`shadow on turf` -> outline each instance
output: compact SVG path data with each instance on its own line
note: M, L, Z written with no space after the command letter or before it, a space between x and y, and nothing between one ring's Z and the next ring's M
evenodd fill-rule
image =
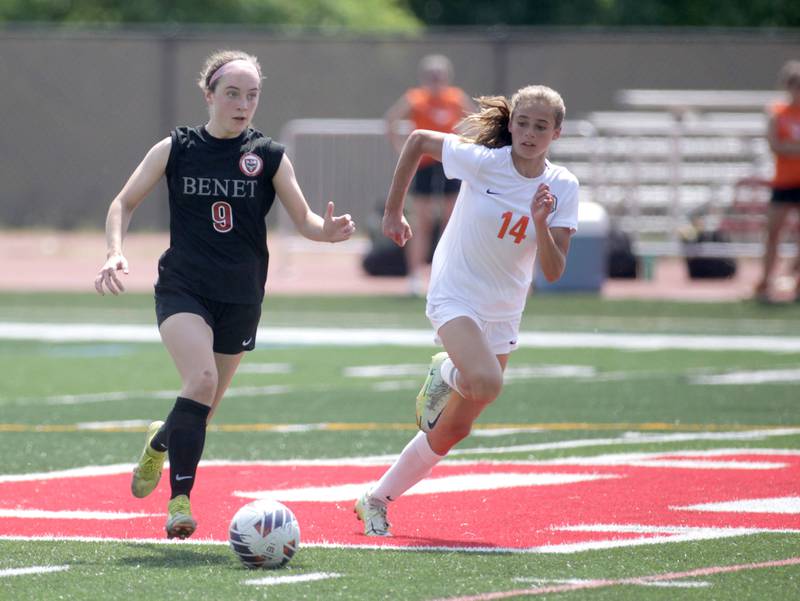
M222 554L207 550L202 550L192 547L183 548L179 545L141 544L134 545L130 543L129 548L145 552L118 559L117 564L147 567L184 567L196 569L198 565L229 565L233 567L240 565L237 559L231 554L226 553Z
M262 573L272 573L278 575L287 575L286 568L268 569L270 568L252 569L244 566L229 549L222 547L226 552L221 554L189 548L182 548L171 545L129 544L126 547L140 551L152 551L152 555L143 555L139 554L118 559L116 563L123 566L134 567L155 567L184 568L196 570L200 566L219 566L239 571L245 574ZM289 569L292 573L309 569L303 561L295 558Z
M386 541L414 541L414 551L425 551L425 546L433 547L435 551L439 552L443 548L453 548L453 552L458 552L470 547L485 548L495 548L499 546L494 543L472 540L468 542L463 540L455 540L432 537L408 536L393 534L393 536ZM469 551L471 554L475 551Z

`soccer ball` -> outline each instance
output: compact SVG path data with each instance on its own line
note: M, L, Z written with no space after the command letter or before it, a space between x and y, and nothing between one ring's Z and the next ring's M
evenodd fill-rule
M286 565L299 547L300 537L300 530L298 522L291 510L279 502L272 500L256 500L240 508L233 517L229 529L229 545L244 565L249 568L277 568Z

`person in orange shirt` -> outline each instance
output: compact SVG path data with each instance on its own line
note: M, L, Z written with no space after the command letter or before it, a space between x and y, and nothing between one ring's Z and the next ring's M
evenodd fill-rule
M389 138L398 154L402 148L407 132L399 131L400 121L411 120L411 130L420 129L449 133L467 114L475 111L476 107L468 95L460 88L450 85L453 75L452 61L442 55L428 55L421 60L419 66L419 87L410 88L389 108L384 117ZM406 258L409 278L409 293L414 296L421 296L425 288L420 271L430 255L434 228L438 216L442 230L451 215L461 181L446 178L440 163L427 156L422 156L412 186L415 237L407 246Z
M784 65L780 72L780 81L789 94L788 102L777 103L772 107L768 126L767 139L771 149L775 156L775 173L771 184L772 192L767 221L767 236L763 258L763 273L755 291L755 299L762 302L770 302L770 279L775 266L780 238L792 212L797 212L800 216L800 60L791 60ZM794 264L796 300L800 300L800 252Z

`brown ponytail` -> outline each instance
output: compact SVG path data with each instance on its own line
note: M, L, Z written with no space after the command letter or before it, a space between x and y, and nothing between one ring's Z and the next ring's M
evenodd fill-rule
M511 112L511 106L507 98L500 96L483 96L475 99L479 106L479 112L469 115L458 124L457 129L465 140L491 148L500 148L511 144L511 135L508 129Z

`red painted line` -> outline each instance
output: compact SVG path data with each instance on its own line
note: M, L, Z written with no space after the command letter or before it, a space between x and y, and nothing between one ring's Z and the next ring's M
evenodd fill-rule
M379 541L363 535L363 528L352 513L352 500L299 500L288 503L303 527L303 544L332 544L357 547L396 547L528 553L567 553L587 549L673 542L694 538L725 537L761 532L800 532L800 513L707 512L689 508L743 498L752 500L796 496L800 472L800 456L779 458L784 467L754 474L753 470L683 469L664 467L553 465L486 464L480 463L438 465L433 477L481 478L488 473L513 473L525 478L557 473L567 476L601 475L618 477L564 484L404 496L390 511L396 537ZM0 482L0 515L0 527L0 536L37 537L89 537L113 539L162 539L168 487L165 483L144 500L131 497L129 469L93 474L88 468ZM383 474L384 466L243 463L201 465L202 479L193 491L192 510L200 525L194 537L227 542L230 517L249 499L236 492L268 489L279 499L282 490L333 488L357 484L365 488ZM74 513L63 513L63 519L28 519L29 512L107 511L109 507L130 514L150 514L131 520L77 520ZM717 457L719 461L747 461L751 456L738 452ZM487 506L505 517L501 521L487 519ZM534 497L537 512L526 511ZM430 524L436 524L436 533L430 532Z
M483 593L477 595L445 598L434 601L489 601L517 596L535 596L586 589L593 589L631 584L635 585L652 582L675 580L692 577L735 572L754 569L759 569L792 565L800 565L800 556L786 559L757 563L707 567L683 572L675 572L638 577L612 580L593 580L579 583L559 585L532 589L521 589Z

